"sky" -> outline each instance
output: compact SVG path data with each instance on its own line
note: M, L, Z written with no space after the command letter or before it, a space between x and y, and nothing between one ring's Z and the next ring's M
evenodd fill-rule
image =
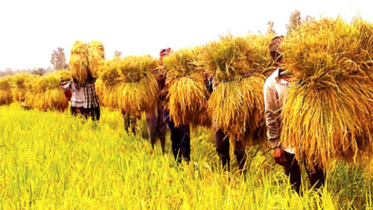
M50 61L52 52L59 47L63 47L68 61L72 45L77 40L87 43L91 41L98 40L104 44L106 57L108 59L112 58L116 50L121 51L123 56L136 55L150 55L157 58L161 49L171 47L174 51L182 48L199 46L218 39L222 35L230 33L238 37L250 33L266 32L268 21L274 21L274 29L277 34L285 34L287 25L291 13L296 10L300 11L303 19L309 15L317 18L324 17L335 17L339 15L348 22L359 13L362 18L373 22L372 0L313 0L309 1L299 0L232 0L228 1L216 0L190 0L186 1L174 0L68 0L0 0L0 70L10 69L27 69L52 67Z

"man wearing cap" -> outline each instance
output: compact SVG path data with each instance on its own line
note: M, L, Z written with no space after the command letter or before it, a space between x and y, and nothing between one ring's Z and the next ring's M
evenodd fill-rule
M176 127L174 123L169 114L169 110L164 110L165 118L169 129L171 133L172 149L175 159L180 164L183 158L186 161L190 161L190 132L189 125L183 125ZM160 99L165 101L166 99L168 89L166 87L166 74L167 69L164 71L160 71L157 78L159 90L160 91L159 96ZM162 66L162 58L170 54L171 52L171 48L166 48L168 49L164 49L160 52L161 58L160 62Z
M155 112L150 113L146 113L146 118L148 125L148 129L149 139L152 145L153 149L156 143L158 137L160 139L162 152L164 155L165 151L165 147L166 137L167 126L166 121L164 118L164 109L163 102L165 98L164 93L162 95L161 92L164 88L166 79L164 70L160 69L158 72L157 78L158 88L158 95L157 106ZM168 56L172 49L168 48L167 49L163 49L160 53L160 65L163 65L162 62L163 57Z
M264 96L267 132L267 136L274 151L274 158L276 163L283 166L285 174L290 177L290 182L294 190L298 193L300 192L301 180L301 175L300 166L297 160L296 160L293 148L288 147L280 143L283 115L280 113L285 104L285 100L288 90L288 86L291 73L279 67L282 61L282 55L279 49L283 36L277 36L272 39L270 47L270 54L274 60L276 69L267 79L264 85ZM325 179L323 171L318 168L316 163L316 167L308 174L312 185L318 188L322 186Z

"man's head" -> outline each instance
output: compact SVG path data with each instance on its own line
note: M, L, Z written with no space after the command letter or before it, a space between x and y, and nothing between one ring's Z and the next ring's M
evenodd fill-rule
M169 55L172 51L172 49L170 48L164 48L166 49L162 49L160 53L160 63L162 66L163 62L162 64L163 57L165 57Z
M273 59L276 63L280 63L282 60L282 53L279 48L283 38L283 36L275 36L272 40L272 41L269 48L270 50L270 54Z

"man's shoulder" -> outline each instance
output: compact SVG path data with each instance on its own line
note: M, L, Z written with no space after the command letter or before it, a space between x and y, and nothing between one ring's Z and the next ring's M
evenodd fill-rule
M278 68L273 72L272 73L266 80L264 85L267 86L272 86L273 84L273 82L274 84L277 78L278 78L279 72L280 69Z

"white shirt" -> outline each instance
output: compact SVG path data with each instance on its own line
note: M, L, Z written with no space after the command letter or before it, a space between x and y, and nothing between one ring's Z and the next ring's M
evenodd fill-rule
M80 87L79 90L76 86L76 84L72 83L68 83L62 88L66 90L71 89L72 91L71 103L71 107L83 107L84 105L84 88Z

